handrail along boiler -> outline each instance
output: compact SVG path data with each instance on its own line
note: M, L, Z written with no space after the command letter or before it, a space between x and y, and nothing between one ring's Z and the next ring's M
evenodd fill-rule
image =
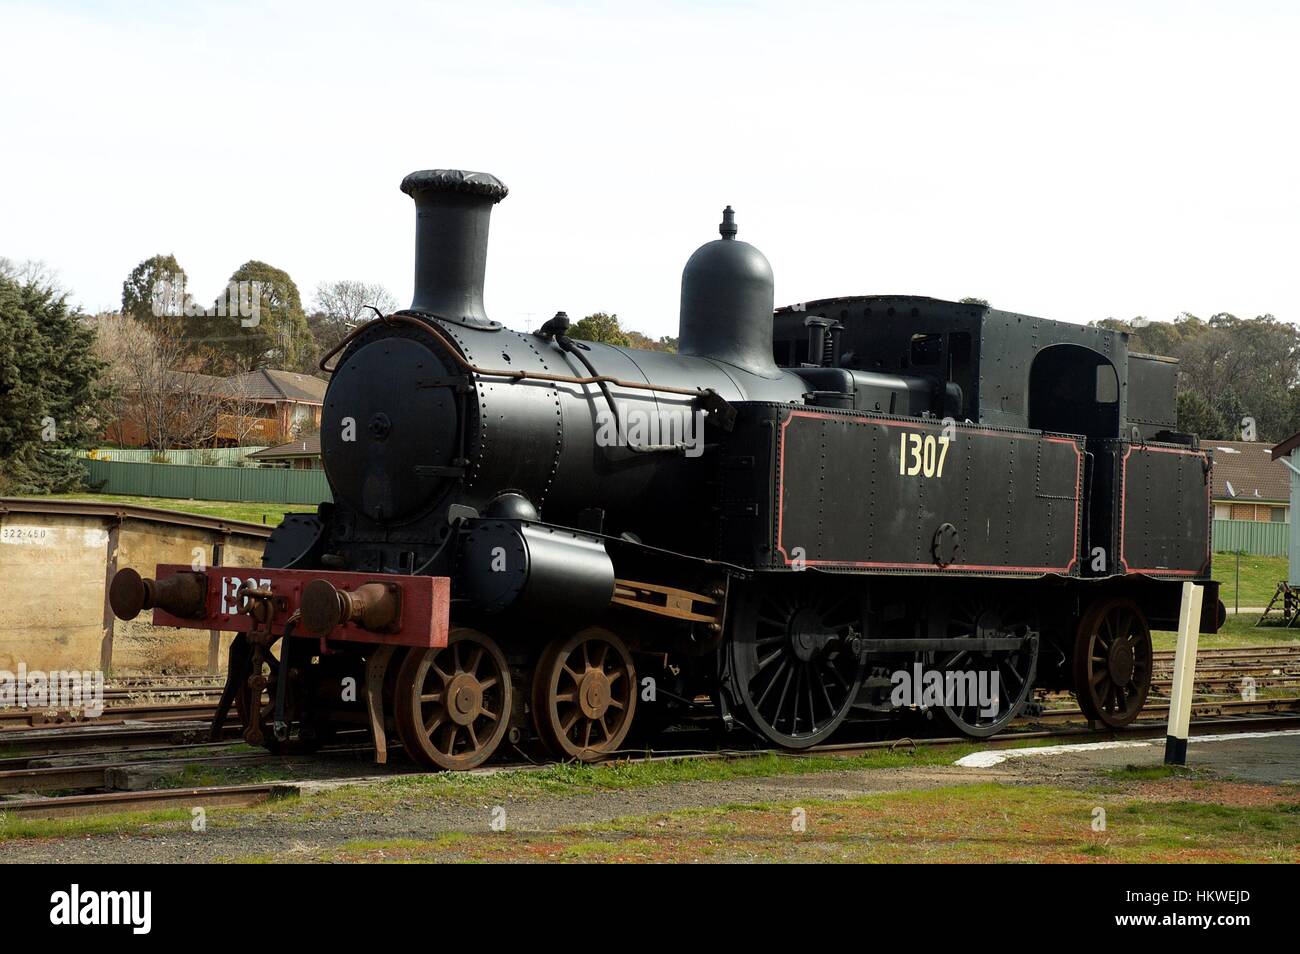
M1176 428L1173 362L1129 351L1124 333L908 295L829 298L774 310L772 269L725 209L719 238L696 250L683 271L677 354L571 339L563 312L533 333L513 332L487 316L483 296L489 217L508 190L491 174L428 169L401 182L417 210L415 292L410 308L363 324L334 349L321 429L322 459L335 498L312 514L289 514L267 542L262 568L159 566L150 580L127 567L111 583L112 608L126 620L151 607L155 624L235 632L219 725L234 706L248 739L278 751L311 750L345 727L368 727L383 761L393 734L414 761L433 768L474 768L503 746L542 743L558 758L600 759L624 747L630 732L708 716L790 749L819 744L844 724L922 711L973 737L994 734L1024 710L1035 687L1072 688L1088 717L1116 727L1135 718L1151 686L1151 625L1173 626L1182 580L1210 582L1210 454ZM899 673L938 673L946 690L936 698L898 698ZM1218 598L1210 598L1203 629L1218 628Z

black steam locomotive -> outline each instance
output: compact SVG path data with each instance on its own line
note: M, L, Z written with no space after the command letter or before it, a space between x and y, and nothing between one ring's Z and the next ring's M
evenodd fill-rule
M483 296L489 215L508 190L489 174L436 170L412 173L401 185L417 206L415 295L411 307L356 328L321 365L332 371L321 427L322 454L335 502L287 518L268 541L262 570L160 566L154 580L125 569L113 583L113 607L126 618L153 606L157 624L235 630L224 706L239 709L248 739L281 750L314 747L345 725L369 726L382 761L391 729L414 760L435 768L473 768L509 742L543 741L558 758L597 759L621 749L634 726L660 726L705 715L793 749L825 741L844 723L924 709L969 736L993 735L1025 709L1035 687L1072 688L1088 717L1114 727L1134 719L1148 694L1152 668L1151 626L1175 626L1182 580L1210 585L1210 458L1192 435L1176 432L1173 362L1128 351L1125 334L922 297L857 296L773 308L772 269L757 248L738 240L732 209L724 210L720 238L697 249L683 270L678 354L645 351L573 339L563 312L532 333L511 332L485 314ZM1201 628L1217 629L1218 593L1212 590Z

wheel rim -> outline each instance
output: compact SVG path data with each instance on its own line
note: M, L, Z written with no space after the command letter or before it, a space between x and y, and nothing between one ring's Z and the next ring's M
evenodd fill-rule
M805 748L823 741L839 726L854 703L864 670L854 646L862 628L863 608L858 594L826 588L805 591L786 586L767 587L744 594L735 615L732 646L733 688L751 725L770 741L785 748Z
M1019 714L1032 695L1040 646L1034 640L1028 647L1012 651L973 652L965 650L927 654L926 664L942 672L973 672L980 690L989 689L991 697L987 700L962 699L959 704L945 704L937 708L945 720L958 732L973 737L988 737L1000 731ZM957 601L951 609L947 630L949 637L979 637L1020 636L1039 631L1035 613L987 599L974 597Z
M1075 646L1075 689L1081 710L1090 718L1113 728L1129 724L1137 717L1144 705L1149 692L1152 669L1152 646L1149 627L1140 609L1130 600L1110 600L1096 606L1083 617Z
M614 633L601 629L588 629L552 644L543 655L534 677L533 699L539 733L550 748L558 755L584 761L594 761L616 753L631 727L637 701L635 666L626 644Z
M451 631L446 648L409 651L395 681L395 723L404 748L414 761L429 767L461 770L476 767L492 756L507 731L511 706L511 686L508 664L494 640L476 630L458 629Z

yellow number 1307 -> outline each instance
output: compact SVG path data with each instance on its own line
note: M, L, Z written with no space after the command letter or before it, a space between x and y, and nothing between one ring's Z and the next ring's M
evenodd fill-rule
M900 455L899 474L907 476L942 477L945 460L951 441L950 437L904 432L900 436Z

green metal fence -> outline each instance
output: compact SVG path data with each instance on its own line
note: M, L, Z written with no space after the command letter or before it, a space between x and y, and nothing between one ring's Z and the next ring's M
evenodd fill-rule
M284 468L251 468L109 461L85 459L88 486L101 493L187 499L296 504L314 504L332 499L324 472L319 470L295 470Z
M1217 552L1234 552L1241 551L1252 555L1275 556L1287 556L1290 527L1289 523L1260 522L1243 520L1215 519L1213 523L1213 549Z

